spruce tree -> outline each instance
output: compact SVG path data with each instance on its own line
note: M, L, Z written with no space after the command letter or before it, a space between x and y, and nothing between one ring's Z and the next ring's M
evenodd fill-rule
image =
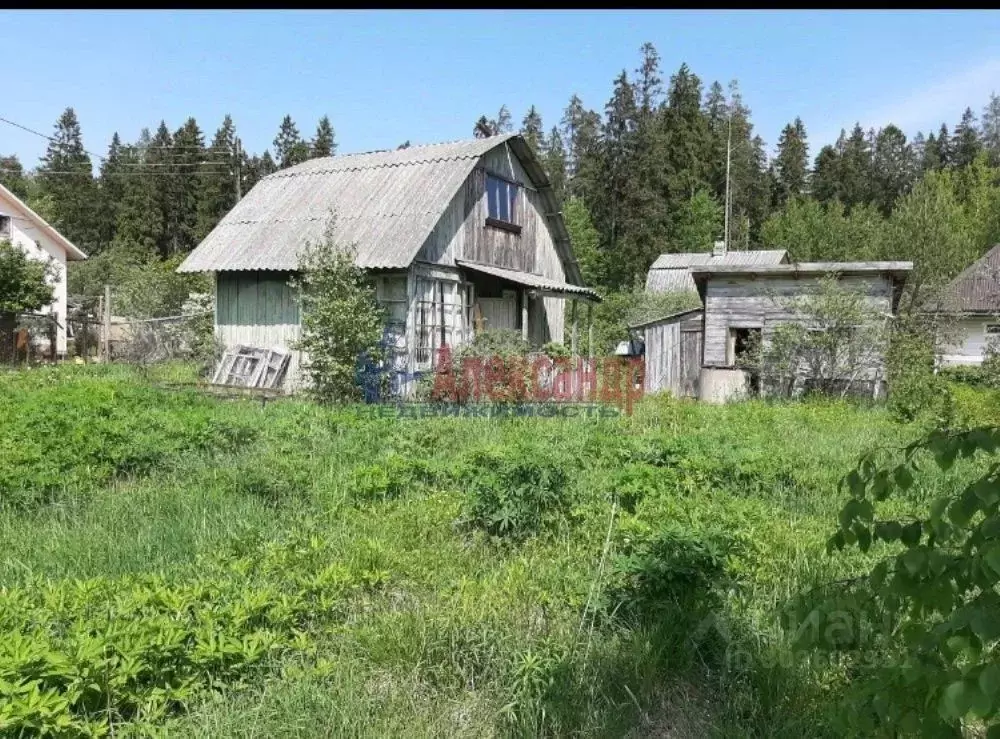
M983 147L989 155L989 160L992 166L1000 166L1000 96L993 93L984 109L981 120L981 140Z
M873 148L872 185L872 202L886 217L890 214L896 202L909 188L913 179L911 153L904 133L897 127L891 124L878 131Z
M539 155L544 143L544 130L541 116L534 105L531 105L522 122L520 133L536 155Z
M779 138L774 165L775 182L777 187L776 196L778 205L784 205L788 200L800 197L806 192L808 172L808 147L805 128L801 118L797 117L794 121L784 127Z
M567 156L567 168L568 186L577 194L582 194L585 189L582 182L576 182L576 176L581 167L581 160L587 160L589 164L583 168L593 170L597 154L601 128L601 119L599 114L585 108L580 98L574 94L571 98L560 123L560 131Z
M629 283L637 267L633 254L626 254L627 247L623 248L626 231L625 224L629 215L623 207L630 199L628 192L631 160L635 143L636 111L634 92L626 71L622 71L615 81L612 97L607 103L603 131L603 150L601 160L601 186L593 199L592 206L595 218L603 225L602 242L613 257L611 261L614 270L610 277L614 285L622 286Z
M728 87L729 100L728 107L732 125L732 144L730 170L730 219L729 232L731 245L735 248L747 250L757 240L759 227L768 215L771 199L770 184L767 168L767 158L764 143L759 135L754 134L750 109L744 104L737 80L732 80ZM718 197L719 202L725 203L724 180L724 168L722 174L723 188Z
M558 128L553 126L548 137L546 138L544 151L542 155L542 162L551 183L554 195L561 204L564 200L566 195L566 154L561 135Z
M192 250L198 243L198 220L199 202L202 192L202 173L209 165L202 165L205 160L204 137L195 119L189 117L184 125L176 131L173 138L172 163L175 173L165 185L170 186L172 199L169 217L171 236L170 253L185 253Z
M637 108L640 119L647 117L661 105L663 93L660 66L660 56L652 43L646 42L641 48L642 61L639 67L635 72L636 76L635 91Z
M966 167L972 163L982 148L976 125L975 116L968 106L964 112L960 122L956 127L951 143L952 165L958 168Z
M195 236L198 242L204 239L220 220L236 204L236 183L235 178L237 174L236 147L236 132L231 116L227 114L216 133L205 155L205 164L200 173L197 221Z
M8 189L18 197L23 200L28 197L28 184L24 172L24 168L16 154L8 156L0 156L0 183Z
M707 92L703 106L703 114L706 119L710 132L711 140L711 151L709 159L709 169L707 177L713 186L713 191L717 198L725 199L726 158L730 135L730 117L729 104L722 86L718 81L714 81Z
M506 105L502 105L498 112L496 119L493 122L496 134L502 134L511 133L513 130L511 115Z
M337 145L335 138L335 133L328 116L324 115L320 120L318 124L315 136L312 142L310 154L312 158L327 157L332 156L336 153Z
M255 155L251 157L243 151L243 162L241 166L242 180L242 189L243 193L249 192L260 180L278 170L278 168L268 149L261 155Z
M815 160L813 172L810 179L810 189L812 197L823 204L838 199L840 192L840 155L836 147L832 145L825 145L819 152Z
M151 255L158 253L164 240L166 225L163 217L160 184L167 177L156 173L165 168L148 166L150 162L162 161L152 150L153 140L147 128L143 129L136 144L122 147L119 153L122 170L121 176L123 189L122 199L116 215L114 246L118 251ZM164 134L169 139L169 133L161 122L161 130L157 133L162 142Z
M290 115L286 115L283 119L276 137L273 142L278 168L283 169L290 167L305 161L309 158L309 146L302 140L298 130Z
M70 107L61 114L55 125L55 130L37 173L43 196L47 198L50 205L53 225L72 242L85 251L92 250L97 246L100 237L95 205L96 188L94 183L91 160L83 146L81 128L74 110Z
M848 211L854 206L871 202L872 198L872 156L871 145L860 124L856 123L850 135L846 140L840 141L841 154L840 171L840 200Z
M952 150L951 139L948 129L947 124L942 123L938 133L937 140L941 168L947 168L953 166L954 154Z
M118 216L125 194L127 177L122 175L127 168L123 163L122 156L122 145L119 133L114 132L107 154L101 165L98 186L101 206L99 224L100 243L102 247L109 245L114 241Z
M692 71L683 63L677 73L671 77L663 121L664 134L661 145L664 173L669 200L669 207L674 212L702 187L709 183L712 141L708 123L701 111L701 81Z
M934 133L930 133L927 137L925 141L920 162L920 171L922 174L927 172L942 169L943 163L941 149L936 136Z

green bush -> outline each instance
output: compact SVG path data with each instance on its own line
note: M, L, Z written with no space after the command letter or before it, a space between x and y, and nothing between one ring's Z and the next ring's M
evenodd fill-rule
M429 463L423 460L390 454L377 463L357 467L352 470L348 484L349 494L358 502L375 502L395 499L433 482L436 478L435 472Z
M571 494L568 474L560 463L543 452L540 448L515 446L509 449L487 449L472 453L467 472L468 478L468 499L463 518L464 525L478 528L495 537L517 541L556 527L565 522L571 506Z
M668 524L648 537L629 543L615 560L611 585L605 594L605 611L625 617L644 619L689 612L714 602L726 573L725 563L729 545L725 536L719 531L694 531L676 524Z

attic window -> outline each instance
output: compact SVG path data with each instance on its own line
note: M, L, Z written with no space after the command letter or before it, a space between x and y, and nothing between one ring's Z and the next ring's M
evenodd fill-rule
M0 214L0 239L11 239L12 235L11 220L10 216Z
M486 221L487 225L494 226L519 233L520 227L518 214L519 204L519 192L520 188L518 184L495 175L486 174L486 187L488 214Z

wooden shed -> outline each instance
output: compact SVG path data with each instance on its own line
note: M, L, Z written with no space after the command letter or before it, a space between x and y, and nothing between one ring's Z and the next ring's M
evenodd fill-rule
M668 392L675 397L698 397L703 348L703 323L704 313L701 308L694 308L631 326L632 330L643 333L645 347L645 393Z

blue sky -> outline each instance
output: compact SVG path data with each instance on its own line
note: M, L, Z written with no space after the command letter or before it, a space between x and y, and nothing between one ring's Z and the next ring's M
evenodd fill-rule
M507 103L518 123L530 104L538 106L547 128L557 122L571 94L578 93L587 105L601 111L610 94L612 78L622 69L635 70L642 42L651 41L661 54L665 79L685 61L704 82L738 80L756 126L771 151L782 126L799 114L805 120L811 156L857 119L866 126L895 122L909 134L937 127L943 119L952 127L968 104L979 114L991 91L1000 92L1000 12L940 12L664 12L452 12L448 11L324 12L32 12L2 11L6 68L0 115L47 134L66 105L77 109L88 150L103 154L115 129L128 141L164 118L172 130L193 114L209 138L226 112L232 114L245 147L254 152L270 146L282 117L290 113L304 135L311 136L320 115L330 115L342 153L470 137L474 119ZM35 167L46 141L0 123L0 154L17 153L26 166Z

